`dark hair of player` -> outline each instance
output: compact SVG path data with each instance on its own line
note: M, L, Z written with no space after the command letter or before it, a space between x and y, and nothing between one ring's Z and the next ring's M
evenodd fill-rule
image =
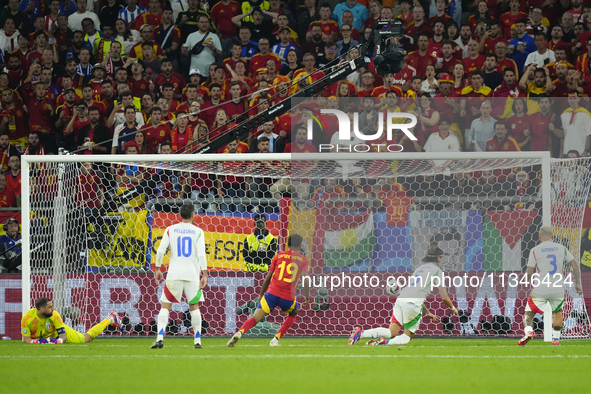
M48 302L52 301L50 299L45 297L42 297L38 299L35 304L36 309L38 310L46 306Z
M442 249L441 249L436 245L432 245L427 252L427 255L421 260L424 262L438 262L439 257L444 255L444 253Z
M181 207L180 212L180 214L182 219L186 220L191 218L195 211L195 208L192 202L188 201L185 201Z
M301 246L303 242L303 238L301 235L297 234L290 234L292 235L288 236L287 243L288 247L293 248L297 248Z

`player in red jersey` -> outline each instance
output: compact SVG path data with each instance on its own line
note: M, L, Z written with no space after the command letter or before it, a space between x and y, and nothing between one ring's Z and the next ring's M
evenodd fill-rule
M295 296L299 280L302 275L308 272L309 266L309 261L303 254L303 237L297 234L293 234L288 237L287 242L288 249L275 255L272 261L267 275L261 288L257 309L253 316L246 321L227 343L227 347L233 347L243 334L253 327L278 305L284 313L288 315L275 336L270 342L270 346L279 346L279 340L293 324L300 308L300 304L296 300ZM309 302L309 281L304 281L303 286L305 298L301 306L306 307Z

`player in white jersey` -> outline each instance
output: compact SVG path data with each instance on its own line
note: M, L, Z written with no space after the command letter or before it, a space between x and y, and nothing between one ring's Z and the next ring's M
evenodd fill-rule
M195 216L195 208L191 202L185 202L181 207L180 213L182 222L169 227L165 230L157 252L155 279L157 286L164 279L160 267L168 248L170 248L170 261L166 280L160 300L162 304L157 323L157 339L150 348L162 348L165 329L169 318L169 313L173 303L179 303L184 292L189 305L192 326L194 331L194 348L201 349L201 330L202 320L198 302L204 300L203 290L207 284L207 266L205 242L203 230L193 224Z
M531 250L528 261L526 275L527 284L531 281L536 269L539 281L535 281L538 285L533 288L526 306L524 320L524 328L525 336L518 342L518 346L524 346L534 337L533 318L536 313L543 313L545 308L549 308L553 314L553 324L552 345L559 345L560 334L563 324L562 307L564 300L564 267L567 263L571 265L576 290L579 294L583 294L581 283L579 264L569 250L564 246L552 241L552 230L550 226L545 226L540 229L539 236L541 243Z
M436 246L432 246L423 260L424 264L420 265L409 279L409 284L401 290L395 304L389 328L377 328L366 330L357 327L350 337L348 343L352 345L362 338L371 338L366 345L404 345L410 342L418 328L424 311L426 316L438 322L439 318L429 312L423 304L431 292L433 277L439 277L442 281L442 272L440 268L444 254L443 250ZM453 305L444 287L439 286L438 290L443 302L458 316L458 311ZM401 329L403 329L403 334L398 336Z

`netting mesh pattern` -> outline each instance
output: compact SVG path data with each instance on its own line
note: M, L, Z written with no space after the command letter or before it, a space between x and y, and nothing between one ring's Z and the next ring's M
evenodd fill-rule
M311 307L300 312L290 335L346 335L357 325L367 328L388 325L396 298L388 294L385 287L388 277L407 279L421 263L427 249L435 243L445 252L441 269L450 277L449 291L462 316L437 323L426 320L421 324L419 335L522 335L522 315L530 290L522 284L509 285L510 274L523 275L530 249L537 244L543 211L541 161L537 159L477 160L455 160L436 170L431 160L396 161L338 160L298 161L295 154L291 161L280 162L291 170L281 174L272 172L279 163L265 161L253 162L71 163L31 164L31 236L30 240L31 300L48 295L71 326L82 332L113 310L125 316L125 335L153 335L163 285L156 286L153 279L155 253L165 228L179 221L178 210L184 200L193 200L197 214L195 224L205 230L210 277L201 308L205 321L206 335L226 335L234 332L256 310L257 296L272 256L284 247L287 234L302 234L310 263ZM583 283L586 293L591 290L591 242L587 232L581 235L590 182L588 159L551 161L551 205L554 240L567 246L576 258L582 259ZM588 337L585 301L570 286L566 288L564 337ZM185 298L174 306L167 332L172 335L186 335L191 324ZM249 332L252 336L275 334L284 317L276 310ZM447 318L447 308L434 291L424 304L435 315ZM258 239L253 219L256 214L266 215L265 240Z
M319 180L331 178L346 178L357 177L369 179L427 176L441 173L447 175L456 173L490 171L497 169L512 169L540 165L540 159L498 159L444 160L445 166L436 166L442 161L424 160L339 160L335 154L335 160L309 160L310 156L292 152L289 156L289 161L273 160L268 166L266 160L257 161L253 160L182 162L175 161L157 162L121 162L115 164L122 166L129 164L149 168L195 174L206 174L214 176L223 176L230 175L246 177L278 179L284 177L288 177L292 179L307 178Z

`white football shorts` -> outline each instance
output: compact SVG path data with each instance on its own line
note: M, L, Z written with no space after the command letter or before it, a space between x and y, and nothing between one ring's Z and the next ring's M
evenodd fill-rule
M160 299L161 302L176 303L180 303L183 292L189 304L194 304L204 300L203 290L200 295L198 294L200 289L200 281L167 280L165 283L161 298Z
M545 307L549 306L552 313L558 312L562 307L564 302L564 298L539 298L530 296L528 299L525 311L528 312L533 312L542 314L545 308Z
M413 333L418 330L422 316L422 304L417 304L401 298L398 298L394 306L391 323L395 323L407 330Z

